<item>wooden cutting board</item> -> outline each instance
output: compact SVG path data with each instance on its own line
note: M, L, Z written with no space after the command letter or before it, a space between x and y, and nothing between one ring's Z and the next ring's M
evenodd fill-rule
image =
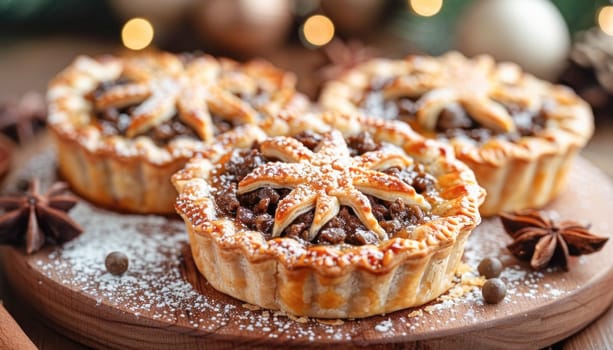
M7 277L16 294L25 300L40 316L61 333L94 348L143 349L219 349L243 347L256 348L285 347L349 348L375 345L379 348L473 349L481 347L514 349L541 348L552 344L578 331L606 310L613 300L613 243L609 242L601 252L573 260L570 273L554 269L536 272L516 261L504 248L509 241L497 219L486 219L471 236L467 245L464 260L473 270L484 256L498 256L506 266L502 276L509 290L506 300L496 305L484 305L478 288L468 288L474 276L468 271L452 292L456 297L446 296L425 306L360 320L319 320L293 317L251 306L215 291L198 273L191 259L182 222L171 218L136 216L115 214L82 202L70 214L85 227L84 235L60 248L50 247L30 256L25 255L23 249L5 248L2 255ZM613 200L613 183L587 160L579 159L573 169L568 190L548 207L565 219L573 219L592 223L593 231L602 235L613 236L611 204ZM17 174L13 174L9 186L35 175L44 179L43 187L55 177L55 157L50 150L29 158ZM130 257L130 267L122 277L111 276L104 269L104 256L114 250L125 252Z

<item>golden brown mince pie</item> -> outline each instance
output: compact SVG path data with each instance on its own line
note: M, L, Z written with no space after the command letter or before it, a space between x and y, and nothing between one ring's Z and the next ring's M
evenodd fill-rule
M280 309L292 314L326 318L366 317L422 304L435 298L446 290L461 258L466 237L480 221L478 209L484 197L484 190L477 185L473 172L452 156L453 152L433 140L412 140L404 130L389 123L378 123L365 132L344 136L337 130L321 133L305 131L289 136L243 138L242 144L252 143L250 147L234 149L219 157L196 157L172 179L179 193L175 207L186 223L194 259L198 268L213 287L238 299L270 309ZM391 144L388 140L403 141L403 148Z
M355 68L339 80L327 83L319 100L324 108L343 112L354 116L359 113L377 118L403 120L425 137L443 139L453 144L457 158L465 162L473 169L480 184L486 188L488 195L480 211L484 215L493 215L499 212L543 206L563 189L571 162L575 155L587 142L593 131L593 116L587 104L566 87L549 84L521 71L519 67L510 63L496 64L489 56L481 56L470 59L453 52L440 57L410 56L403 60L376 59ZM340 128L350 128L356 117L334 118L327 121Z
M49 124L57 142L59 157L59 170L76 191L94 202L120 210L147 213L172 213L176 194L169 177L184 166L187 160L215 137L245 125L260 123L283 111L306 108L305 99L294 91L295 76L277 69L264 61L253 61L243 64L226 59L217 59L204 55L177 55L161 52L155 52L122 57L78 58L51 82L48 93L50 115Z

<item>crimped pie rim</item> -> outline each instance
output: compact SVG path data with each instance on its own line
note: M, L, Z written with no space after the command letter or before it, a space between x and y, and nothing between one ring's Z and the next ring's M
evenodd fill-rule
M251 262L259 262L269 259L275 259L289 269L309 268L315 270L318 274L326 276L342 276L356 269L361 269L377 274L385 274L407 259L421 259L453 245L457 234L473 228L481 221L478 209L484 198L484 191L477 183L471 170L453 156L453 152L447 147L437 142L420 138L416 139L398 123L377 123L375 128L382 130L386 128L394 133L394 137L406 139L405 151L418 152L429 152L438 154L437 166L449 167L456 178L450 185L442 186L441 195L445 197L445 191L458 191L460 198L455 201L457 213L446 217L440 217L419 226L416 230L420 230L425 238L421 241L402 238L393 238L381 243L377 246L367 245L341 250L334 246L314 245L305 249L302 244L291 238L277 238L266 241L260 232L243 230L238 239L228 240L229 229L237 227L231 218L211 219L215 210L215 204L208 194L209 186L202 177L213 165L210 160L198 156L189 161L185 168L173 176L173 183L179 193L175 206L177 211L194 233L212 237L220 248L226 250L239 250ZM295 251L303 251L297 257Z
M532 136L521 137L519 141L514 142L503 139L491 139L481 145L471 142L463 142L454 137L443 141L452 144L458 157L464 160L492 166L499 166L510 158L527 161L531 161L547 155L552 155L562 153L569 149L583 147L592 135L594 129L592 113L588 104L568 88L561 85L555 85L537 78L526 72L521 71L522 79L530 79L539 83L547 90L550 96L554 96L557 100L565 99L570 101L569 105L573 112L567 114L573 118L555 118L560 123L554 128L548 128ZM344 73L340 78L328 82L322 91L319 99L324 108L335 110L335 102L330 100L330 95L338 99L339 91L352 89L349 83L352 80L362 81L370 79L371 72L403 64L412 65L414 60L418 60L424 57L435 60L439 57L414 55L410 55L402 59L376 58L357 66L351 70ZM450 52L444 55L454 55L462 57L467 60L471 60L456 52ZM504 65L517 67L514 63L500 62L496 66ZM357 113L369 118L380 119L377 117L358 112ZM476 57L484 57L491 59L487 54Z
M77 57L63 71L56 75L49 84L47 98L49 106L48 126L57 137L82 147L87 153L98 156L111 157L122 162L145 162L150 165L161 168L187 161L195 154L201 152L206 149L205 145L215 140L206 141L181 137L172 140L166 145L162 147L155 145L147 136L139 136L132 139L118 135L104 135L91 124L77 125L71 120L71 114L77 115L91 112L83 109L83 103L90 104L84 99L85 94L76 89L81 85L96 84L103 80L96 79L95 74L87 71L88 67L94 64L120 64L124 56L117 56L105 55L93 57L82 55ZM288 89L295 81L295 73L284 71L261 59L255 59L245 63L240 63L227 58L215 58L205 54L207 58L240 66L252 65L267 71L262 74L278 74L275 78L285 86L280 86L279 90ZM170 53L154 51L150 52L135 54L149 56L162 61L166 55L175 55ZM259 123L266 127L277 117L265 115ZM302 97L294 89L290 89L300 102L293 97L289 104L302 102Z

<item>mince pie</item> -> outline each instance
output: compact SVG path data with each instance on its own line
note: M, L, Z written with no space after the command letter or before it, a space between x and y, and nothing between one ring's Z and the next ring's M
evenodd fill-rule
M285 136L263 138L257 132L247 133L240 143L250 146L234 148L219 156L197 156L172 178L179 193L176 203L176 210L186 222L193 256L199 270L216 289L247 302L271 309L280 309L292 314L326 318L365 317L423 304L437 297L448 288L462 255L464 243L471 230L480 222L479 207L485 195L470 169L453 157L453 152L433 140L413 139L402 123L370 123L364 130L344 136L338 129L327 132L303 131Z
M403 60L376 59L355 68L340 79L328 83L322 93L320 101L324 108L341 112L354 116L343 118L332 117L327 121L340 128L351 128L358 113L376 118L400 120L406 122L417 132L428 138L442 139L453 145L457 158L465 162L474 170L479 183L486 188L488 195L482 209L482 215L493 215L499 212L543 206L563 189L572 159L587 142L593 131L593 116L587 104L566 87L550 84L521 71L519 67L510 63L495 63L489 56L480 56L470 59L453 52L440 57L410 56Z
M50 115L49 123L59 149L59 171L78 193L99 204L126 211L148 213L172 213L176 193L170 182L170 176L183 167L189 158L216 137L245 125L262 123L282 112L305 108L305 98L294 92L294 75L282 71L263 61L253 61L243 64L226 59L217 59L204 55L177 55L161 52L155 52L122 57L78 58L51 82L48 94Z

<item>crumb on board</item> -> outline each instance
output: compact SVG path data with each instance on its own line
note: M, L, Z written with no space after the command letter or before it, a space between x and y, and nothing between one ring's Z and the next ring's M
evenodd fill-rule
M245 303L241 305L243 306L243 307L251 311L257 311L262 309L259 306L247 303Z
M98 305L105 304L141 317L146 314L159 321L188 326L207 332L212 332L231 323L242 332L255 332L288 340L297 339L337 341L347 341L362 335L365 323L380 333L426 331L454 323L478 320L482 304L480 288L486 280L475 272L480 259L489 254L501 256L503 261L511 259L504 248L505 241L483 239L483 233L469 235L463 262L458 267L455 279L449 291L426 306L412 310L407 317L407 310L394 313L374 326L362 320L324 320L292 315L279 311L269 311L248 303L224 303L211 296L199 294L180 274L181 246L187 243L184 225L181 221L158 217L121 215L97 209L83 200L71 212L71 216L87 229L83 235L60 248L55 249L46 257L35 262L41 273L94 300ZM511 262L500 275L507 284L508 294L503 304L515 304L525 299L559 298L571 291L562 284L542 282L549 270L535 272ZM34 158L29 166L23 169L21 178L39 176L50 183L54 180L55 166L53 152L46 152ZM103 262L105 254L118 249L127 254L133 262L124 276L118 277L106 273ZM421 317L425 314L436 314L436 317Z
M321 319L317 318L316 321L316 322L327 325L335 326L339 326L344 324L345 322L341 319Z
M418 309L411 312L406 316L410 318L415 317L419 317L423 316L423 312L422 309Z

